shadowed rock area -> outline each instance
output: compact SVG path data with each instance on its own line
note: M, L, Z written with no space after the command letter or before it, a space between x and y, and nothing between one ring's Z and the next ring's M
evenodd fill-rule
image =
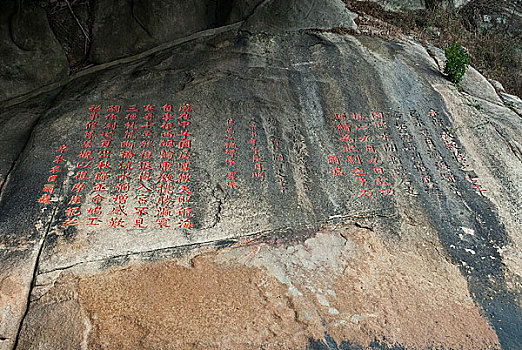
M207 13L190 13L196 26L185 33L161 40L177 40L132 57L87 69L59 85L20 103L16 100L2 102L0 146L0 349L518 349L522 341L522 145L520 107L500 96L485 78L470 68L459 92L442 74L444 56L438 48L427 48L407 37L393 38L360 35L352 13L339 1L271 1L228 4L213 29L206 29ZM139 52L154 45L143 38L144 47L128 44ZM100 49L98 55L116 58ZM165 13L178 9L171 3Z

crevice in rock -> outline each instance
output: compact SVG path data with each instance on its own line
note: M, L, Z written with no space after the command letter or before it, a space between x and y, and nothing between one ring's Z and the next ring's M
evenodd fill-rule
M522 113L514 107L512 106L507 106L507 107L521 117L522 117Z
M247 22L255 13L261 6L264 6L264 4L273 0L266 0L259 2L253 9L249 15L243 20L243 22ZM244 32L249 32L247 33L251 34L250 32L246 31ZM242 31L244 31L243 29Z
M504 107L508 108L514 112L521 117L522 117L522 106L517 106L506 97L511 95L504 93L500 93L497 91L497 94L503 103L504 105Z
M149 30L146 27L136 15L135 12L135 0L131 0L131 13L132 17L134 20L139 26L139 27L143 29L147 35L151 38L153 37Z
M4 189L9 181L10 177L10 176L16 165L20 156L20 154L24 151L22 150L18 156L17 159L14 160L11 166L7 172L6 172L4 180L1 182L0 183L0 200L2 200L3 194ZM28 140L26 140L26 143L23 148L24 149L26 148Z
M358 222L356 222L354 223L355 227L368 230L373 232L374 230L374 228L370 226L366 226Z
M14 342L13 349L17 348L18 343L22 328L23 322L27 315L29 310L32 292L36 284L36 279L37 277L41 254L42 254L46 239L50 231L55 216L58 210L59 206L55 206L52 213L44 234L40 240L37 254L34 262L33 271L31 282L27 296L27 300L25 309L19 323ZM29 142L32 138L35 128L39 123L45 112L42 113L33 123L30 128L30 132L22 148L14 161L12 166L6 177L6 179L0 189L0 199L2 201L3 191L9 181L12 172L18 164L22 155L28 146ZM63 87L49 103L47 108L44 110L49 110L57 99L63 89ZM61 185L59 191L60 196L63 191L64 184Z
M3 195L4 191L10 179L11 174L16 167L20 160L21 156L24 152L27 147L30 139L31 140L34 129L38 124L42 117L43 113L34 121L29 130L30 130L23 146L18 154L12 163L10 168L5 175L4 181L0 183L0 200L2 200ZM53 106L52 105L63 89L63 87L55 96L49 104L49 106Z
M272 0L262 0L264 1L260 1L257 5L256 4L250 13L245 17L243 21L245 21L249 19L261 5Z
M507 138L497 127L493 122L488 123L491 124L495 130L506 144L515 156L516 158L522 162L522 151Z
M212 196L214 197L215 201L213 202L217 204L216 212L214 216L214 219L212 223L209 227L210 228L214 228L221 220L221 215L223 204L223 203L226 199L226 193L221 186L222 185L217 184L212 192Z
M500 97L500 101L493 101L489 99L485 99L481 97L471 93L464 91L460 91L459 93L465 98L469 101L471 99L473 103L481 102L482 103L492 105L498 107L506 108L506 106L502 103L502 99ZM498 97L498 95L495 90L495 93Z
M45 245L45 241L50 231L55 216L60 206L56 206L53 210L52 214L46 229L44 236L40 240L37 254L34 262L32 278L31 282L27 296L26 306L22 316L20 319L13 346L13 350L17 348L20 337L22 330L24 321L28 314L30 306L32 292L35 287L38 274L40 260L43 249ZM63 189L63 185L60 188L60 196Z
M239 236L241 237L235 237L224 239L213 240L183 245L173 246L164 247L150 250L135 252L131 252L123 254L115 255L99 259L88 260L77 262L72 264L43 271L39 274L46 274L58 271L64 271L76 266L88 263L93 263L102 262L110 260L115 259L133 256L138 256L148 254L152 254L158 252L169 250L187 250L210 246L214 245L218 246L222 245L226 246L230 246L232 242L238 243L242 239L250 237L261 237L267 233L265 232L255 232L255 233Z
M94 8L95 2L97 0L89 0L90 8L88 24L89 28L89 37L91 38L91 42L89 44L89 48L88 46L87 51L85 54L85 58L88 62L90 56L91 50L93 45L91 44L94 39L94 26L96 18L95 17L95 12ZM89 67L93 65L91 64L90 63Z
M16 47L23 51L28 52L32 50L30 50L25 48L18 43L15 37L14 30L15 22L14 24L15 19L17 16L21 16L22 8L21 0L17 0L17 10L10 16L9 21L9 35L11 40Z
M105 63L89 67L67 77L60 81L44 86L22 95L14 97L8 100L0 101L0 108L6 108L26 101L47 92L63 87L78 78L123 64L131 63L149 56L161 51L198 39L215 35L231 30L238 30L243 21L217 28L204 30L176 40L161 44L148 50L135 55L126 57Z
M438 69L441 73L444 69L444 67L441 67L437 58L435 54L429 49L428 45L423 42L424 43L422 43L427 53L433 60L438 68Z
M389 208L384 208L383 211L390 211L390 214L378 213L366 213L358 215L334 215L329 217L329 219L322 221L317 224L329 224L334 223L339 221L337 220L361 219L382 218L386 219L398 217L398 213L396 212L394 207Z

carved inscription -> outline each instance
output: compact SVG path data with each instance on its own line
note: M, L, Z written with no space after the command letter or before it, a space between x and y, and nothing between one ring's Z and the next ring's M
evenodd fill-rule
M66 228L80 226L95 230L99 228L124 229L172 229L191 230L208 215L208 200L202 192L202 181L195 170L200 161L202 169L210 159L198 149L205 149L194 134L202 131L193 125L196 116L188 102L177 105L92 105L85 114L82 124L82 138L79 144L62 145L55 149L47 180L37 201L41 205L60 204L60 213L56 216L60 226ZM460 147L434 110L424 115L411 110L406 118L403 113L396 113L389 117L380 112L373 112L368 114L339 112L329 116L333 131L329 136L335 146L334 153L324 153L329 176L317 178L327 186L349 190L343 206L349 208L353 199L384 201L384 196L395 196L399 184L411 195L418 195L418 188L437 194L441 191L441 181L446 183L447 188L456 189L456 176L452 168L464 171L466 180L479 195L485 190L478 184ZM248 198L269 188L277 190L272 194L281 197L281 206L297 202L309 211L313 210L312 185L310 177L326 173L325 167L311 158L309 148L313 145L297 126L299 120L293 116L283 123L271 116L245 118L229 116L220 124L225 136L213 135L223 146L217 154L221 158L219 186L225 192L234 191L235 208L241 211L249 205ZM445 156L448 152L454 157L457 167ZM256 208L259 202L253 203L251 210ZM440 135L440 139L434 139L432 135ZM204 181L213 180L207 176Z
M346 113L335 113L338 134L342 144L342 156L340 157L336 154L328 155L328 163L332 165L332 176L342 176L349 175L357 184L360 189L358 197L371 197L378 194L383 195L393 195L395 193L389 178L385 171L383 159L379 154L379 147L381 143L384 152L393 146L390 143L387 135L384 131L387 127L384 115L380 112L374 112L369 115L365 115L361 113L354 113L348 117Z

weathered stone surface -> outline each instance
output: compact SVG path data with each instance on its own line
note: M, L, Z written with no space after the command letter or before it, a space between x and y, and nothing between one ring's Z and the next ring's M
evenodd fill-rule
M63 316L65 327L88 325L90 347L100 346L105 349L166 349L174 347L182 349L198 348L243 349L266 347L277 349L305 349L310 337L321 340L326 332L343 349L347 339L366 348L377 338L377 343L392 338L406 348L426 348L443 344L448 347L480 349L499 344L496 335L486 320L481 316L468 291L466 281L455 266L445 259L435 233L429 226L414 228L417 224L430 225L417 217L409 236L394 244L384 242L377 232L352 225L341 225L324 229L300 243L273 245L258 241L214 253L198 254L190 262L190 267L171 261L140 263L136 261L130 266L114 267L103 273L94 275L82 273L74 282L67 276L58 279L69 282L55 284L42 299L36 301L27 318L20 349L33 348L25 345L50 335L44 330L36 336L35 332L42 323L36 317L45 315L52 319ZM79 311L74 310L64 313L64 306L50 308L69 296L71 288L76 289L74 305L80 304L86 315L83 322L77 319ZM66 344L74 337L64 337Z
M206 29L210 21L215 21L213 17L207 18L207 1L200 0L196 1L181 0L177 1L136 1L124 0L112 1L96 1L93 31L93 40L90 53L90 59L97 64L138 53L161 43L179 38Z
M506 106L511 108L517 113L521 116L522 116L522 100L520 97L512 95L505 93L500 93L501 96Z
M77 299L77 291L69 285L62 283L55 283L54 289L42 296L34 305L26 317L16 349L79 349L86 348L87 342L87 336L90 329L90 324L83 310L80 306ZM49 333L49 329L54 330Z
M475 69L473 67L469 67L464 75L461 86L464 91L477 98L490 102L499 104L503 102L490 82Z
M425 0L370 0L373 2L377 3L387 10L390 11L413 10L424 9L426 8ZM364 0L357 0L362 1Z
M319 2L311 0L302 1L296 0L269 0L260 4L255 11L245 22L241 29L251 32L281 33L282 32L306 29L329 29L335 27L357 28L353 20L357 16L347 10L345 4L340 0L330 0Z
M499 81L491 79L487 79L494 88L497 93L497 94L504 93L505 93L505 90L503 86Z
M68 62L60 45L55 38L48 24L45 11L32 2L22 2L11 0L5 0L0 3L0 54L2 61L0 68L0 101L28 92L36 88L59 80L68 75Z
M33 128L36 124L41 115L45 113L50 104L49 103L57 92L45 94L39 97L0 113L0 122L2 125L2 132L0 135L0 148L2 152L0 156L0 189L3 187L7 177L17 160L25 146Z
M449 6L458 9L466 5L472 1L472 0L411 0L369 0L379 4L385 9L389 11L418 10L420 10L432 7L438 4L442 4L444 6ZM369 1L367 0L356 0L359 1Z
M255 24L249 19L253 32L234 30L193 40L150 56L77 79L49 98L4 187L0 201L1 269L4 283L0 286L4 343L23 349L79 348L95 349L272 348L409 348L516 349L521 340L522 195L521 118L515 112L475 89L463 94L443 77L439 67L422 46L411 42L391 42L380 38L323 33L290 23L285 30L263 20ZM139 214L140 200L150 190L147 213ZM180 187L187 185L192 198L181 202ZM193 228L178 227L179 219L192 219ZM4 110L5 116L25 110L23 105ZM148 121L143 106L157 105ZM165 202L162 192L172 191L174 203ZM98 116L89 114L93 105L103 106ZM133 104L139 109L135 120L127 109ZM189 130L191 145L183 142L183 130ZM190 102L188 117L177 109ZM44 185L56 184L53 194L43 191ZM99 209L93 200L98 194L104 197ZM107 110L112 105L123 105L121 112ZM144 163L151 148L150 172ZM173 104L172 117L161 108ZM190 170L182 170L189 153ZM175 169L165 168L170 155ZM165 189L170 174L174 189ZM49 193L49 204L37 202ZM238 150L233 162L227 151ZM62 170L52 179L55 164ZM482 109L472 106L479 98ZM237 180L237 189L228 181ZM140 173L151 172L150 179Z
M227 23L233 23L241 21L249 17L253 12L256 7L264 1L262 0L245 0L241 1L232 1L232 7L228 15Z

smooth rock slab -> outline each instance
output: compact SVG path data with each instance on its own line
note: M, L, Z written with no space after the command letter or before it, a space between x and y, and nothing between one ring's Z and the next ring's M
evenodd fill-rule
M277 246L288 236L296 236L303 247L288 246L288 251L267 252L260 261L255 259L256 252L241 254L242 264L270 271L277 294L302 292L289 276L305 265L302 282L311 270L318 278L347 273L344 254L368 254L362 247L353 253L336 234L322 241L306 241L322 227L349 222L368 234L375 231L392 251L399 244L415 246L414 255L420 255L424 245L438 248L419 260L450 265L456 280L460 272L459 297L441 292L442 300L459 300L483 331L486 342L510 349L520 341L519 279L516 269L504 265L503 247L520 242L520 220L508 220L520 207L520 158L504 145L520 143L521 118L506 107L485 101L484 112L474 111L441 75L435 63L421 45L309 31L271 35L229 31L210 38L194 40L134 62L72 81L44 113L7 181L0 202L0 226L3 247L2 272L8 278L15 264L27 267L23 275L26 286L17 302L26 299L34 267L32 301L22 333L31 348L30 328L46 333L45 327L30 326L43 307L36 306L65 271L77 276L90 273L94 282L82 290L89 300L83 307L92 311L101 303L96 276L115 265L138 264L138 260L180 257L173 250L217 249L271 236L264 243ZM336 296L347 290L312 286L310 302L318 293L330 303L322 317L350 319L355 315L374 315L373 310L351 310L321 291L334 290ZM392 257L374 270L366 266L354 269L353 276L339 286L354 286L356 276L386 275L386 264L394 265ZM336 342L364 339L340 324ZM24 314L23 306L10 319L2 319L3 326L14 330ZM103 321L89 336L94 344L104 344ZM318 339L323 328L304 330L301 339ZM460 332L453 345L476 349L476 344L464 341ZM490 323L479 317L471 305L479 305ZM443 270L427 271L422 278L444 275ZM5 298L1 310L13 309L14 301ZM392 271L400 281L413 272ZM424 344L428 344L430 329L422 328ZM398 346L416 344L404 335ZM150 193L146 203L138 203L138 195ZM122 329L131 329L137 324L123 320ZM414 318L406 306L397 313ZM270 334L285 334L286 329L269 329ZM56 308L77 307L78 300ZM99 210L93 197L103 196ZM128 109L136 104L136 120ZM147 203L147 213L135 209ZM375 318L356 318L360 324ZM95 321L94 313L88 314L89 323ZM168 193L175 203L164 202ZM284 306L284 316L294 314ZM224 264L237 258L225 256ZM156 105L155 110L145 111L148 105ZM192 228L182 226L191 219ZM160 300L170 300L168 292ZM190 279L182 278L192 288ZM382 288L380 282L370 287Z

